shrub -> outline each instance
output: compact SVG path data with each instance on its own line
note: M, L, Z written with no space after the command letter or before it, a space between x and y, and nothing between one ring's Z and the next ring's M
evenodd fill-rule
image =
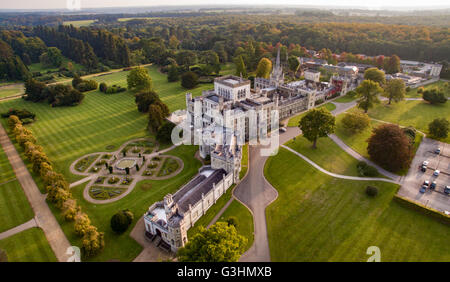
M363 131L366 128L370 125L370 119L367 114L361 113L354 113L350 112L352 113L346 113L343 118L342 121L343 126L348 132L355 133Z
M416 132L415 128L411 127L407 127L403 129L403 131L405 134L410 140L411 144L414 144L416 136Z
M68 199L63 203L62 210L62 215L66 221L71 221L75 220L75 217L78 212L79 212L79 208L77 205L76 200L72 199Z
M366 189L366 194L371 197L375 197L378 193L378 188L373 186L367 186Z
M36 115L33 113L25 109L9 109L8 112L0 114L3 118L7 118L11 116L12 115L16 116L21 120L27 119L31 119L34 120Z
M430 133L434 138L441 139L447 138L449 130L450 130L450 124L448 120L444 118L436 118L430 123L428 127Z
M99 88L100 91L104 93L106 93L106 92L108 88L107 84L105 82L101 82L103 83L100 83Z
M92 80L84 80L84 81L78 84L75 88L79 91L81 92L85 92L89 91L96 90L98 86L98 84L96 81Z
M360 176L364 176L373 177L378 175L378 171L376 168L369 165L365 162L364 161L360 161L357 165L358 175Z
M184 73L181 78L181 86L187 89L191 89L196 87L198 83L198 75L193 72L188 72Z
M74 228L75 226L75 232L78 236L82 237L86 233L89 226L90 226L91 222L89 218L86 213L79 212L75 217L75 223Z
M238 226L238 219L236 217L232 216L231 216L227 218L226 221L227 222L230 227L231 225L237 228Z
M422 95L424 100L430 103L431 104L446 103L447 101L447 99L442 91L436 88L432 88L434 89L426 90L424 91Z
M104 238L104 233L102 232L98 232L97 228L95 226L89 225L86 229L86 231L82 239L82 245L81 249L84 256L87 257L93 256L99 253L103 249L105 245Z
M319 105L323 103L325 101L323 99L319 99L315 101L315 105Z
M121 210L112 216L110 223L111 229L116 233L120 234L126 231L131 223L132 223L134 217L131 211L127 210Z

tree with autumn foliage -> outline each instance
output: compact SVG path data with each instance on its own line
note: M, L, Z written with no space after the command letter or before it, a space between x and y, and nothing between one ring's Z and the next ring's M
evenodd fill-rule
M408 167L412 158L413 152L412 145L409 139L404 132L398 125L390 124L383 124L373 130L371 137L367 140L368 144L367 150L371 159L382 167L393 172L397 172Z

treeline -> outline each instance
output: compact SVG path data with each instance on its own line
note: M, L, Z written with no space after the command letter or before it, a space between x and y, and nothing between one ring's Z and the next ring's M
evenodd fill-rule
M19 56L15 55L13 50L9 44L2 40L0 40L0 80L26 80L30 75L28 69L23 62Z
M97 68L100 61L105 65L112 67L125 67L130 65L130 51L124 39L105 30L94 29L90 28L76 28L72 26L61 26L57 28L38 26L33 29L33 33L40 38L49 46L54 46L60 49L65 56L80 64L85 66L89 69Z
M33 79L29 79L25 84L25 92L24 99L34 102L41 102L45 101L49 103L52 107L63 106L71 106L78 105L84 98L84 94L79 91L78 89L74 89L71 85L60 84L52 85L45 85L45 83L40 82ZM93 90L88 88L86 91ZM79 83L81 86L82 82ZM82 86L85 87L89 86Z
M81 208L71 194L69 183L67 182L62 174L55 172L49 159L43 150L42 146L38 145L35 138L30 130L25 127L17 116L11 115L8 120L9 127L19 145L24 149L26 158L32 163L32 168L33 172L40 176L44 184L47 191L47 200L54 204L62 213L63 217L66 221L70 221L74 222L75 233L82 238L82 244L81 249L85 257L94 256L104 249L105 244L104 239L104 233L98 231L96 226L92 225L88 215L82 212Z

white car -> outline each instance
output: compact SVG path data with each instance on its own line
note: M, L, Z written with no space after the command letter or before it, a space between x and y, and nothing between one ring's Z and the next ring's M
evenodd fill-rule
M429 182L428 180L425 180L423 184L424 185L428 187L430 183Z
M434 176L438 176L440 173L440 171L439 170L435 170L433 174Z
M422 165L427 166L428 166L429 162L430 161L423 161Z

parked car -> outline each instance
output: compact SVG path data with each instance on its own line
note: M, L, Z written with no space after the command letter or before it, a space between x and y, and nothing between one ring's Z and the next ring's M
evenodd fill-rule
M437 185L436 181L433 181L430 186L430 189L435 189Z
M427 186L423 185L423 187L422 185L419 191L421 193L425 193L426 191Z
M439 176L440 172L439 170L435 170L433 174L435 176Z
M444 193L449 194L450 194L450 186L446 185L448 186L445 186L444 191Z
M428 180L425 180L423 184L423 186L424 186L428 187L429 185L430 184Z
M427 165L428 167L429 162L427 161L423 161L422 165L426 167Z
M435 151L436 154L440 154L441 150L440 148L437 148Z
M422 172L426 172L427 168L426 166L422 165L420 168Z
M284 127L280 127L282 128L279 128L279 131L283 133L287 131L288 130Z

